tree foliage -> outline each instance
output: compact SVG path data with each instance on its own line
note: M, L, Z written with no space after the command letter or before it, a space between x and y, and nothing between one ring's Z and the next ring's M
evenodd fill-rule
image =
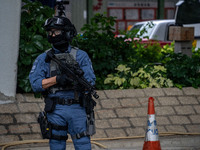
M51 17L54 12L54 10L49 7L45 6L44 6L39 2L31 2L27 0L22 0L25 4L22 8L21 18L20 33L19 58L18 56L18 66L17 87L17 91L20 92L29 92L31 91L31 87L29 81L28 76L32 66L33 62L37 56L43 52L50 47L46 37L46 33L43 28L44 23L47 18Z

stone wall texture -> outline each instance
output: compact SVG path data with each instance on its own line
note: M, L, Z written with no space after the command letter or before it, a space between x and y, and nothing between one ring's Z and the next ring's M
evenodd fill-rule
M95 111L97 133L91 138L106 138L117 137L138 136L145 135L145 130L147 126L148 97L152 97L156 100L154 102L158 132L170 132L193 133L200 133L200 89L196 89L189 87L181 89L173 88L164 88L142 89L113 90L97 91L100 97L97 101L96 99L97 104ZM16 101L12 103L0 105L0 143L23 140L42 139L40 132L39 124L37 122L37 118L40 111L43 111L44 105L43 99L39 98L34 98L34 94L16 94Z

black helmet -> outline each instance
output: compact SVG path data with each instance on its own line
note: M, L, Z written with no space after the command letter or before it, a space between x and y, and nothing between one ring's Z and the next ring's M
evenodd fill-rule
M74 26L68 18L60 16L56 16L52 18L49 18L45 21L44 28L46 31L53 29L58 29L62 30L68 34L65 34L69 37L65 37L70 40L75 36L76 36L77 33L75 28Z
M65 17L58 17L56 16L52 18L48 18L45 22L44 27L46 31L47 29L47 31L53 28L57 29L66 30L68 29L66 28L69 28L73 26L69 19Z

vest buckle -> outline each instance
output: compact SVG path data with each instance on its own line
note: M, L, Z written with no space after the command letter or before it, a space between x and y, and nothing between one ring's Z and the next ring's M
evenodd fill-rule
M73 99L63 99L62 101L62 105L68 105L69 106L73 104Z

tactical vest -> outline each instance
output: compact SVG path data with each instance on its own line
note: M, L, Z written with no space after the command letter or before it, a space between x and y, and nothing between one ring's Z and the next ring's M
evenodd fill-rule
M79 65L77 61L76 60L76 56L78 49L72 48L71 47L71 52L69 53L65 53L55 54L55 57L60 60L64 63L68 63L70 66ZM56 93L58 91L75 90L73 84L64 86L65 87L62 87L56 84L57 85L52 86L48 89L50 93ZM52 60L50 62L50 77L56 76L57 75L62 74L62 71L57 63Z

